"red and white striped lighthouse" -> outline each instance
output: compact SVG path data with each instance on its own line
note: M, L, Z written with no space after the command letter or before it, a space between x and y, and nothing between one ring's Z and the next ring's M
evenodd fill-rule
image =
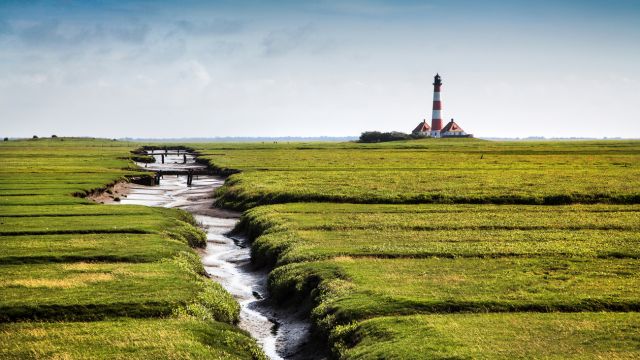
M441 113L442 107L440 93L442 83L441 78L437 73L434 78L434 84L433 104L432 117L431 132L431 136L436 137L440 137L440 133L442 128L442 117Z

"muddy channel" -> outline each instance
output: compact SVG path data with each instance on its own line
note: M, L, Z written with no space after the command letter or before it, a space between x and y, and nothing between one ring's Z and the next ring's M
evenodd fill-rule
M224 183L224 179L215 176L203 175L194 175L191 186L187 185L187 175L163 175L158 186L149 186L130 184L118 189L119 204L132 204L183 209L193 214L198 223L207 234L207 247L199 251L205 268L212 281L219 282L234 296L241 306L239 327L247 331L255 338L270 359L321 359L325 357L318 348L309 344L310 325L305 315L290 308L285 309L275 306L270 302L266 285L268 272L263 269L256 269L252 266L250 256L250 246L244 237L230 234L239 219L240 213L214 208L213 192ZM164 158L163 164L161 152L149 153L157 159L155 164L138 164L148 170L166 172L177 172L204 169L202 165L196 163L193 155L171 151Z

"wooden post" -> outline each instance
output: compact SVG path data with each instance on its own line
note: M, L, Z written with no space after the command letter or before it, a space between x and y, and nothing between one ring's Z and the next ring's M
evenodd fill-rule
M161 155L162 163L163 165L165 162L165 155L163 154Z
M183 164L186 164L187 162L186 154L183 154Z

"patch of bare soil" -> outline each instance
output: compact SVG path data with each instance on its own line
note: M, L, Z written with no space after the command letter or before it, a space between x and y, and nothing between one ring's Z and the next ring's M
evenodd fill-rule
M109 187L105 190L97 194L88 195L87 198L97 203L107 204L117 202L121 199L127 197L127 195L130 191L133 184L126 182L119 182L114 185Z

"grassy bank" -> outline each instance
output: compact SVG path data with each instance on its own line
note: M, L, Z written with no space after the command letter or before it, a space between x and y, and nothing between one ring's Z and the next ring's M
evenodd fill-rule
M129 178L143 176L131 162L132 151L138 145L113 141L59 138L6 142L0 145L0 292L0 356L4 358L47 357L82 358L207 358L263 358L261 351L249 336L232 325L238 321L239 305L220 285L206 278L199 258L192 248L205 246L207 236L195 226L193 218L185 211L137 206L111 206L95 204L80 196L109 184Z
M278 264L324 259L338 256L395 258L402 257L481 257L485 258L506 257L556 256L586 258L639 258L637 234L640 230L640 207L633 205L579 205L557 206L488 205L372 205L316 203L298 203L294 204L262 206L246 211L239 226L254 238L259 237L253 246L254 260L261 262L274 261Z
M640 203L640 166L640 143L632 141L535 142L493 142L471 139L428 140L377 144L273 144L221 145L197 144L193 145L213 167L227 172L231 169L242 173L232 175L220 193L223 206L243 209L263 204L295 202L400 203L486 203L507 204Z
M637 357L639 315L635 313L588 313L560 313L543 314L535 313L499 314L460 314L383 317L364 321L355 325L342 327L335 335L341 357L345 359L362 359L385 358L403 359L414 358L416 354L429 359L457 359L462 358L485 359L530 359L534 358L557 359L597 359L601 358L618 359L633 359Z
M638 252L640 141L523 142L490 142L478 140L426 140L380 144L307 144L193 145L214 168L233 174L219 191L219 205L246 210L238 227L253 239L252 253L254 262L274 267L268 282L274 298L281 303L308 306L315 329L327 339L336 357L345 358L447 358L637 358L640 340L626 333L635 331L640 304Z
M46 358L77 359L154 359L160 358L179 359L236 359L261 358L262 356L252 340L234 326L223 323L186 318L144 319L119 318L114 320L87 322L26 322L7 324L0 324L0 356L4 359Z
M327 337L337 355L357 358L408 353L396 348L403 341L397 340L392 347L376 347L379 332L393 331L395 338L424 336L434 342L424 346L443 349L454 338L431 336L428 327L418 327L403 320L406 316L420 315L430 324L429 316L468 313L493 313L493 321L501 322L507 333L516 333L519 329L509 325L514 313L522 320L529 314L538 321L541 333L563 323L564 313L606 311L628 313L632 318L640 308L638 245L640 207L633 205L578 205L556 206L494 205L378 205L312 203L260 206L245 212L239 226L254 238L253 253L255 261L277 266L270 274L269 285L275 299L283 303L302 304L311 299L311 316L317 329ZM574 347L580 351L587 351L576 342L565 339L556 350L562 353ZM368 329L370 323L378 324L375 331L355 331L345 341L344 328ZM591 333L592 346L610 346L614 338L598 339ZM487 346L506 346L504 337L494 338L489 333ZM545 352L524 352L520 357L545 357ZM435 358L464 353L462 347L456 347L453 353L446 351ZM637 355L632 346L626 346L623 355L630 358ZM610 327L594 316L589 321L596 327ZM477 352L478 357L493 358L500 354ZM635 338L627 338L627 344L640 345ZM536 313L557 313L546 317ZM530 336L552 336L537 333ZM460 328L462 333L473 328ZM480 316L476 328L484 320ZM377 323L372 319L387 319Z

